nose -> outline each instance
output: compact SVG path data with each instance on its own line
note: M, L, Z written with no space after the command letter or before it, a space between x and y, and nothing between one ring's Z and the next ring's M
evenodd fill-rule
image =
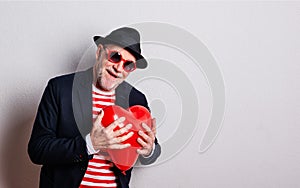
M116 72L122 72L123 70L123 65L124 63L122 59L119 63L114 64L113 68L114 68Z

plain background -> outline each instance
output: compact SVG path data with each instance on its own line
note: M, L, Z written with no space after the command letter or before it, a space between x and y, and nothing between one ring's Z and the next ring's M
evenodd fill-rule
M132 187L203 187L208 188L231 187L284 187L295 188L300 186L299 176L300 172L300 126L300 90L299 86L300 76L300 3L295 2L186 2L166 2L25 2L0 2L0 56L1 62L0 107L0 187L15 188L38 187L39 166L32 164L29 159L26 150L32 124L40 98L49 78L76 70L77 65L85 51L92 45L91 37L96 34L108 34L111 30L120 26L149 21L168 23L183 28L193 34L206 45L216 60L223 74L226 90L226 113L222 128L213 145L204 153L198 153L203 128L198 129L184 149L172 158L163 163L146 168L135 169L131 183Z

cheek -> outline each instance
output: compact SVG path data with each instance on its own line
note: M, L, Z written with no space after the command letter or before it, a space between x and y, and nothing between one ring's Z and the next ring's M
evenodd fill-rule
M111 67L115 64L111 64L110 62L104 62L102 66L101 65L102 69L106 69Z
M104 71L107 66L105 63L98 62L96 65L96 69L98 74L103 74Z

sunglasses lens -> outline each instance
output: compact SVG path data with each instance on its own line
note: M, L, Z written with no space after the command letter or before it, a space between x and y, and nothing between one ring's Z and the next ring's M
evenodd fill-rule
M130 72L134 70L135 70L135 63L132 61L126 61L124 64L124 70L128 72Z
M121 61L121 57L122 58L120 53L118 52L111 52L109 56L110 59L113 63L117 63Z

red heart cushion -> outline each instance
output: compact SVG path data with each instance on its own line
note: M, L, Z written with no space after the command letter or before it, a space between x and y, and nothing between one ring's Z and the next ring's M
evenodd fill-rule
M123 149L109 149L107 150L113 162L118 168L124 172L132 167L135 163L138 157L136 150L141 148L141 145L137 141L138 136L139 138L138 131L141 130L145 131L141 126L142 122L146 123L151 128L152 124L151 123L151 116L149 111L143 106L137 105L131 107L126 110L121 107L116 105L112 105L107 107L103 109L104 111L104 116L102 120L102 125L105 127L109 126L113 122L117 119L121 117L125 117L126 118L124 122L116 127L114 131L118 130L122 127L130 123L133 125L130 131L134 133L132 137L123 142L124 144L129 143L131 144L131 147Z

